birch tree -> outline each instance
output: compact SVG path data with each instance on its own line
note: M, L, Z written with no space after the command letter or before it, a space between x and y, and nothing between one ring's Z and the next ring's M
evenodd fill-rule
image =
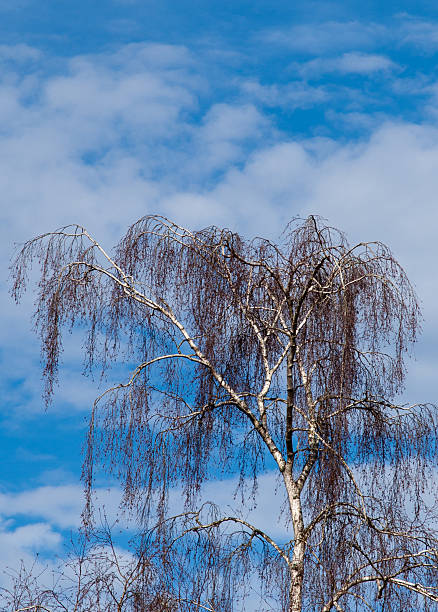
M86 522L91 520L93 480L97 465L121 481L125 505L136 509L144 531L143 550L157 549L166 575L165 594L182 610L208 609L218 612L244 609L248 589L257 581L262 610L302 611L381 610L436 610L438 602L436 516L422 501L423 490L432 491L437 448L435 408L431 405L400 405L395 401L403 389L406 357L416 338L420 317L417 299L406 275L385 244L367 242L351 246L343 234L315 217L291 222L277 244L262 238L251 240L217 226L192 232L162 217L148 216L135 223L111 253L82 227L74 224L26 242L13 265L15 299L20 299L32 263L41 265L34 323L41 339L46 401L51 400L59 366L63 329L87 326L84 360L90 370L123 363L131 368L130 374L100 395L91 411L83 474L87 495ZM280 511L289 529L288 541L279 541L246 519L245 508L231 516L211 503L199 504L201 485L219 476L239 474L242 489L267 470L275 470L288 502ZM185 511L177 517L168 516L168 492L179 486L185 497ZM152 515L158 527L148 531Z

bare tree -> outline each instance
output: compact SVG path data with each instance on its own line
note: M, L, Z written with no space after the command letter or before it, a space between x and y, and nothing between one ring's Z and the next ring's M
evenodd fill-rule
M145 217L132 226L111 255L81 226L68 226L25 243L14 264L14 296L18 299L26 285L29 266L36 260L41 266L35 325L41 337L47 402L51 398L61 350L62 328L88 325L85 356L88 369L124 362L133 368L127 380L102 393L92 409L84 469L88 500L85 521L90 520L94 468L100 464L123 482L125 504L136 508L145 526L155 510L159 527L143 537L143 551L154 545L160 552L170 587L180 584L180 609L198 610L200 604L217 612L243 608L248 588L258 579L262 609L295 611L438 609L436 515L422 504L422 490L432 488L437 447L435 407L427 405L397 405L395 399L403 387L406 354L416 338L420 315L416 297L407 277L386 246L378 242L350 246L343 234L314 217L290 223L278 245L261 238L249 241L232 232L213 227L193 233L161 217ZM218 476L218 464L223 475L239 473L242 489L265 469L275 467L288 502L282 511L290 526L290 540L278 542L239 513L230 517L212 504L197 506L202 483ZM183 487L187 512L177 517L167 518L167 493L177 484Z

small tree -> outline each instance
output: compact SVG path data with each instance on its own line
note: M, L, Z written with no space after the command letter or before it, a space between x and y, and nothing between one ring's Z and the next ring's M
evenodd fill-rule
M88 325L85 355L88 368L98 364L105 371L111 364L123 361L133 368L129 379L100 395L92 410L84 469L88 503L85 519L90 519L93 470L98 462L123 482L126 504L137 508L144 525L158 507L158 529L144 537L143 547L158 546L168 579L167 589L179 589L175 601L190 601L179 609L230 611L245 594L244 585L258 577L263 600L276 610L417 610L438 603L436 519L422 507L421 494L433 477L433 461L437 454L435 408L426 405L404 406L393 403L403 384L407 350L416 337L419 319L418 303L407 277L386 246L380 243L361 243L351 248L343 234L314 217L290 223L279 245L260 238L248 242L236 233L214 227L193 233L161 217L148 216L135 223L111 255L81 226L69 226L26 242L14 264L14 295L18 300L26 284L28 266L36 259L42 265L35 323L42 340L46 401L50 400L57 374L63 326ZM218 476L218 464L222 474L239 474L242 489L267 467L275 466L288 503L282 511L290 526L290 540L277 542L241 514L226 517L212 503L196 508L201 484ZM178 484L184 488L187 512L169 520L166 515L167 493Z

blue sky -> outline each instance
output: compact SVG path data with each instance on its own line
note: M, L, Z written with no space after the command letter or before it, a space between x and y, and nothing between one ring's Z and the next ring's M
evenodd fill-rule
M81 343L75 335L67 339L60 386L53 405L45 412L41 399L39 349L31 330L32 294L17 308L7 293L7 268L15 243L70 222L84 225L107 245L113 245L131 223L144 214L163 214L190 228L218 224L251 235L277 236L293 215L321 214L349 234L352 241L379 239L389 244L413 280L424 306L424 332L407 383L406 400L436 401L438 319L435 300L438 169L438 12L435 3L317 2L227 1L181 0L177 2L124 0L66 1L0 0L0 161L2 290L1 379L0 566L13 565L39 551L50 556L62 553L62 543L68 531L78 525L81 508L80 453L86 417L98 384L81 377ZM118 493L101 483L107 506L115 509Z

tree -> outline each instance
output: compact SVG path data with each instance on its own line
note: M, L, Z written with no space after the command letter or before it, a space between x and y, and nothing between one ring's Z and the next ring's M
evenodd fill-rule
M14 262L14 297L19 300L32 262L38 261L41 269L35 321L42 345L46 401L50 401L57 376L63 328L88 326L85 354L87 368L101 367L104 373L112 364L124 362L133 369L126 380L101 394L92 410L84 467L87 494L86 523L92 516L93 471L99 464L122 481L125 505L137 508L144 529L143 550L158 550L168 578L167 593L177 588L181 609L227 611L245 603L245 585L258 578L262 599L276 610L400 610L435 609L438 601L436 515L422 503L421 492L432 488L437 449L435 408L430 405L397 405L395 399L403 387L406 355L416 337L420 316L417 299L405 273L385 245L375 242L350 246L342 233L314 217L292 221L278 245L260 237L249 242L234 232L213 227L194 233L158 216L148 216L133 225L111 255L81 226L65 227L27 242ZM290 541L278 542L239 514L228 516L212 504L197 505L202 484L218 475L218 464L223 475L239 472L242 490L267 468L275 468L288 501L282 511L290 526ZM167 494L176 484L184 488L186 513L168 518ZM158 527L147 532L154 510Z

